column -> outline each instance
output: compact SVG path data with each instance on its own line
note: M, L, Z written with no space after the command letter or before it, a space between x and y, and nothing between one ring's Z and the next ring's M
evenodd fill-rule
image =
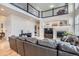
M44 21L40 20L40 38L44 39Z

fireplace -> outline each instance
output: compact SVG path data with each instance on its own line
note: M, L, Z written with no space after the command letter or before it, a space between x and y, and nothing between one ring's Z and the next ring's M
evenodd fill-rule
M66 31L57 31L57 38L62 38L64 36L64 32Z

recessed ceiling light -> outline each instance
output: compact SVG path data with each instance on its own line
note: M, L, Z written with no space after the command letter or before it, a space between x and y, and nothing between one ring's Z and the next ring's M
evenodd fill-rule
M38 10L41 11L41 8L37 7Z
M55 5L50 5L50 8L53 8L54 6Z
M2 7L0 10L3 11L5 10L3 9Z

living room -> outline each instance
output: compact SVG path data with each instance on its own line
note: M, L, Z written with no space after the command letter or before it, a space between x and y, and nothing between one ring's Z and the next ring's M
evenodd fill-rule
M1 9L0 10L0 17L1 21L0 19L1 28L0 30L2 31L1 34L1 40L7 39L5 40L10 40L12 39L11 35L12 36L16 39L16 37L20 36L21 37L27 37L25 38L30 37L35 38L40 40L47 39L48 41L51 40L58 40L57 42L63 38L63 36L71 35L75 35L77 37L79 36L79 32L78 25L79 27L78 22L79 24L78 17L78 8L79 4L75 4L75 8L74 5L74 3L68 3L70 4L64 3L63 4L61 3L58 4L56 3L52 5L49 3L43 4L45 3L30 3L32 4L28 3L6 3L8 4L3 3L5 4L0 4ZM46 9L47 6L52 6L50 10L47 10ZM46 51L50 51L51 52L50 49L46 50L45 53L48 55L50 55L52 54L50 53L47 54L47 52ZM41 55L43 54L44 56L44 53L40 53L38 52L39 54L37 55ZM27 54L21 54L22 55L31 55L29 54L25 53ZM71 51L70 54L67 54L68 55L74 55L73 54L73 53L71 54ZM21 52L20 53L19 49L17 53L19 53L20 55ZM9 41L10 44L14 41ZM38 6L40 7L36 9L37 6ZM23 48L22 52L25 50ZM54 55L59 55L55 52L56 54ZM10 39L7 38L10 37ZM21 38L20 38L18 39L23 39ZM29 38L28 38L29 40L31 39ZM36 52L35 56L37 54ZM28 41L27 38L26 40ZM49 45L51 46L50 43ZM11 45L10 47L12 48ZM27 11L26 9L27 7ZM40 12L39 10L40 8ZM76 12L75 10L76 8ZM45 10L46 10L45 12L44 10ZM38 42L40 42L39 40ZM65 54L63 54L65 55L67 55ZM78 53L77 54L78 56Z

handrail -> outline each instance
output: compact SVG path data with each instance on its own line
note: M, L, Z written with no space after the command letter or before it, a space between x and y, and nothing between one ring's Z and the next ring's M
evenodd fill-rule
M44 18L56 16L61 15L68 14L68 5L64 5L66 6L63 6L55 8L49 9L50 10L41 11L41 17ZM59 11L61 11L60 14L57 14ZM44 14L45 12L45 16ZM58 9L59 9L59 10L58 11ZM56 10L57 10L57 11L56 12ZM47 13L47 14L46 15L46 13ZM49 14L49 15L48 16L48 14ZM56 14L55 14L55 13L56 13Z
M31 4L27 3L9 3L12 5L18 7L18 8L23 10L24 11L29 13L37 17L40 17L40 11L39 11L32 6Z
M28 8L27 9L28 9L28 13L32 14L33 15L37 17L40 17L40 11L33 7L31 4L27 3ZM32 13L31 11L33 11ZM32 8L32 9L31 9ZM31 10L31 11L30 10Z
M58 7L47 10L43 11L40 11L38 10L30 4L28 3L9 3L25 11L26 12L27 12L35 16L40 18L44 18L56 16L61 15L68 14L68 3L67 3L63 6ZM40 16L40 14L41 14L41 15Z

